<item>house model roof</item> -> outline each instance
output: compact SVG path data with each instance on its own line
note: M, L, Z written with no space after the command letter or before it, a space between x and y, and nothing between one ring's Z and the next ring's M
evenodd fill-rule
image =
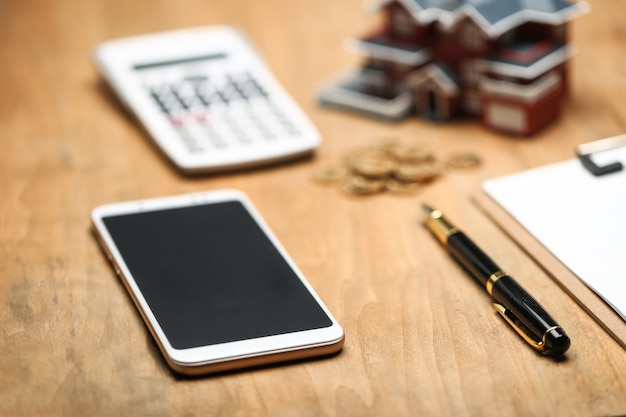
M561 0L386 0L376 6L379 8L393 1L397 1L404 5L412 14L417 21L423 24L437 21L446 27L450 27L463 17L469 16L475 20L490 37L496 37L525 22L538 22L557 25L562 24L587 11L589 6L583 2L572 2Z

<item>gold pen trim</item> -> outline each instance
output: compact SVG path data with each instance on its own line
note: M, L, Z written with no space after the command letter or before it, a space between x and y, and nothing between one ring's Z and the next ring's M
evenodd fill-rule
M542 336L540 340L536 340L529 335L527 331L521 326L516 322L515 317L510 311L503 306L497 303L492 304L498 312L513 328L523 339L535 349L544 354L547 351L546 340L548 333L554 330L558 329L562 330L561 326L553 326L547 329Z
M459 231L444 218L442 212L438 210L432 210L428 215L426 222L426 225L437 238L441 243L446 244L449 236Z
M493 288L493 287L497 281L501 278L508 275L509 274L503 271L498 271L490 275L485 284L486 290L490 296L492 296Z

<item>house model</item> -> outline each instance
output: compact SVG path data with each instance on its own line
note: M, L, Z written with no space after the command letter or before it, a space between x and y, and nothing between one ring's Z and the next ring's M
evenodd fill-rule
M562 0L387 0L374 5L374 11L382 15L382 26L369 35L349 41L349 47L365 57L363 65L337 82L322 88L319 102L394 120L413 114L429 119L445 121L464 114L478 117L484 126L511 134L530 135L557 118L568 90L568 61L572 54L572 47L567 44L567 22L587 11L588 7L584 2L573 3Z

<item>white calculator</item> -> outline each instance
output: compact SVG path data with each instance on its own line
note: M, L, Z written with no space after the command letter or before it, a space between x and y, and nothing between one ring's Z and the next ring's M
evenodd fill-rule
M180 170L187 173L216 171L256 166L310 154L319 144L321 137L311 122L273 76L244 35L236 29L226 26L213 26L150 34L108 41L97 47L94 58L100 70L125 105L134 113L158 146Z

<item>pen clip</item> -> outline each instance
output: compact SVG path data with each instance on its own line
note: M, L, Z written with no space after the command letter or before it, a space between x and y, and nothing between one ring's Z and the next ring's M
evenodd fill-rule
M555 326L550 328L545 331L540 340L538 340L538 337L533 338L530 331L524 327L513 313L500 304L494 303L493 305L498 312L528 344L530 344L533 348L542 353L546 353L548 349L546 345L546 337L549 332L560 326Z

